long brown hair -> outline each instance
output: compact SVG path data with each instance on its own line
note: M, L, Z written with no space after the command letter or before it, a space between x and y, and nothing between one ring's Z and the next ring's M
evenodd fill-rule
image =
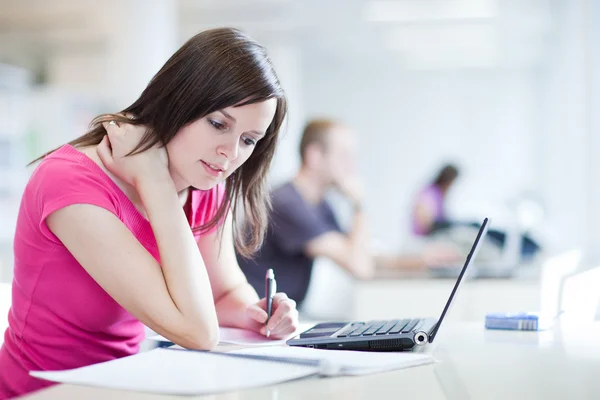
M106 133L102 123L112 120L149 127L146 134L131 154L142 152L157 144L166 145L182 127L215 111L229 107L261 102L273 98L277 100L275 115L263 139L259 141L249 159L226 180L225 199L209 222L195 229L201 232L208 231L223 220L231 206L234 222L235 245L239 254L248 257L262 244L267 225L268 212L270 208L267 183L267 173L273 157L281 128L287 112L287 104L284 92L264 47L237 29L220 28L201 32L186 42L166 63L153 78L141 95L132 105L118 113L100 115L91 122L89 131L82 136L69 142L70 145L83 147L99 144ZM237 207L240 200L243 206L245 221L250 228L245 236L237 223Z
M433 184L446 191L450 186L456 179L458 177L459 173L458 167L452 164L446 164L441 168L433 182Z

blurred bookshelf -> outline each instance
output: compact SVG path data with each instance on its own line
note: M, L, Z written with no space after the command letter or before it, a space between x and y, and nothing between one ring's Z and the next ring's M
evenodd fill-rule
M56 148L84 133L93 117L103 112L111 111L106 101L93 94L62 89L47 85L34 84L33 76L29 71L0 63L0 282L8 282L12 280L13 264L13 254L12 247L20 201L28 179L35 167L27 167L28 163L46 152Z
M28 173L25 167L26 162L27 112L29 105L32 75L27 71L10 65L0 64L0 273L1 281L8 281L12 272L12 243L20 198Z

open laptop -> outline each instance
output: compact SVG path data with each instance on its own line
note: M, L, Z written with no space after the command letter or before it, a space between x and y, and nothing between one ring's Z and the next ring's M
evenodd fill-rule
M485 217L452 291L439 319L429 318L408 318L384 321L358 322L331 322L321 323L287 341L287 345L323 349L378 351L397 351L410 350L417 346L421 346L433 342L441 324L451 305L470 263L475 257L490 224L489 219Z

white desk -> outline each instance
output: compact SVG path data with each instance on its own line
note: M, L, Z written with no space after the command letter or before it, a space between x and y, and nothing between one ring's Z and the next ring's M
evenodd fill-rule
M328 378L300 380L268 387L198 398L208 398L216 400L289 399L342 399L347 400L383 397L407 397L413 399L443 399L458 400L481 399L544 399L600 399L600 323L574 328L557 326L552 331L542 332L486 331L478 324L462 324L442 327L433 352L440 362L436 364L363 377ZM174 396L163 396L68 385L58 385L30 395L26 398L41 400L58 399L181 399Z
M427 271L388 270L384 269L378 270L374 279L362 281L351 278L338 267L328 260L320 260L315 266L313 277L303 309L311 318L337 320L343 319L361 320L390 319L412 317L439 317L457 278L437 278ZM461 285L459 294L455 299L449 319L455 322L482 322L487 312L506 312L535 311L541 308L542 288L539 269L527 267L510 279L465 279Z
M351 317L358 320L391 319L402 317L439 317L456 281L451 279L412 278L407 279L382 278L369 281L358 281L354 283ZM539 280L527 279L477 279L463 281L452 306L452 312L448 315L449 321L460 322L482 322L488 312L507 312L534 311L540 309L541 290Z

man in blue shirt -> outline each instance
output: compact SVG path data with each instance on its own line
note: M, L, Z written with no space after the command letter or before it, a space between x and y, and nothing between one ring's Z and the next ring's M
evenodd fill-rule
M362 194L356 178L356 140L352 132L342 124L328 120L313 120L307 124L300 143L301 168L293 179L271 192L273 209L269 216L269 227L262 249L250 260L238 256L239 264L254 288L261 293L264 289L264 281L266 270L272 267L276 273L278 288L299 304L304 300L310 280L314 259L326 256L358 278L369 278L373 272L373 261L369 254L366 219L362 210ZM353 217L350 232L342 232L331 207L325 199L325 193L334 187L353 203Z

